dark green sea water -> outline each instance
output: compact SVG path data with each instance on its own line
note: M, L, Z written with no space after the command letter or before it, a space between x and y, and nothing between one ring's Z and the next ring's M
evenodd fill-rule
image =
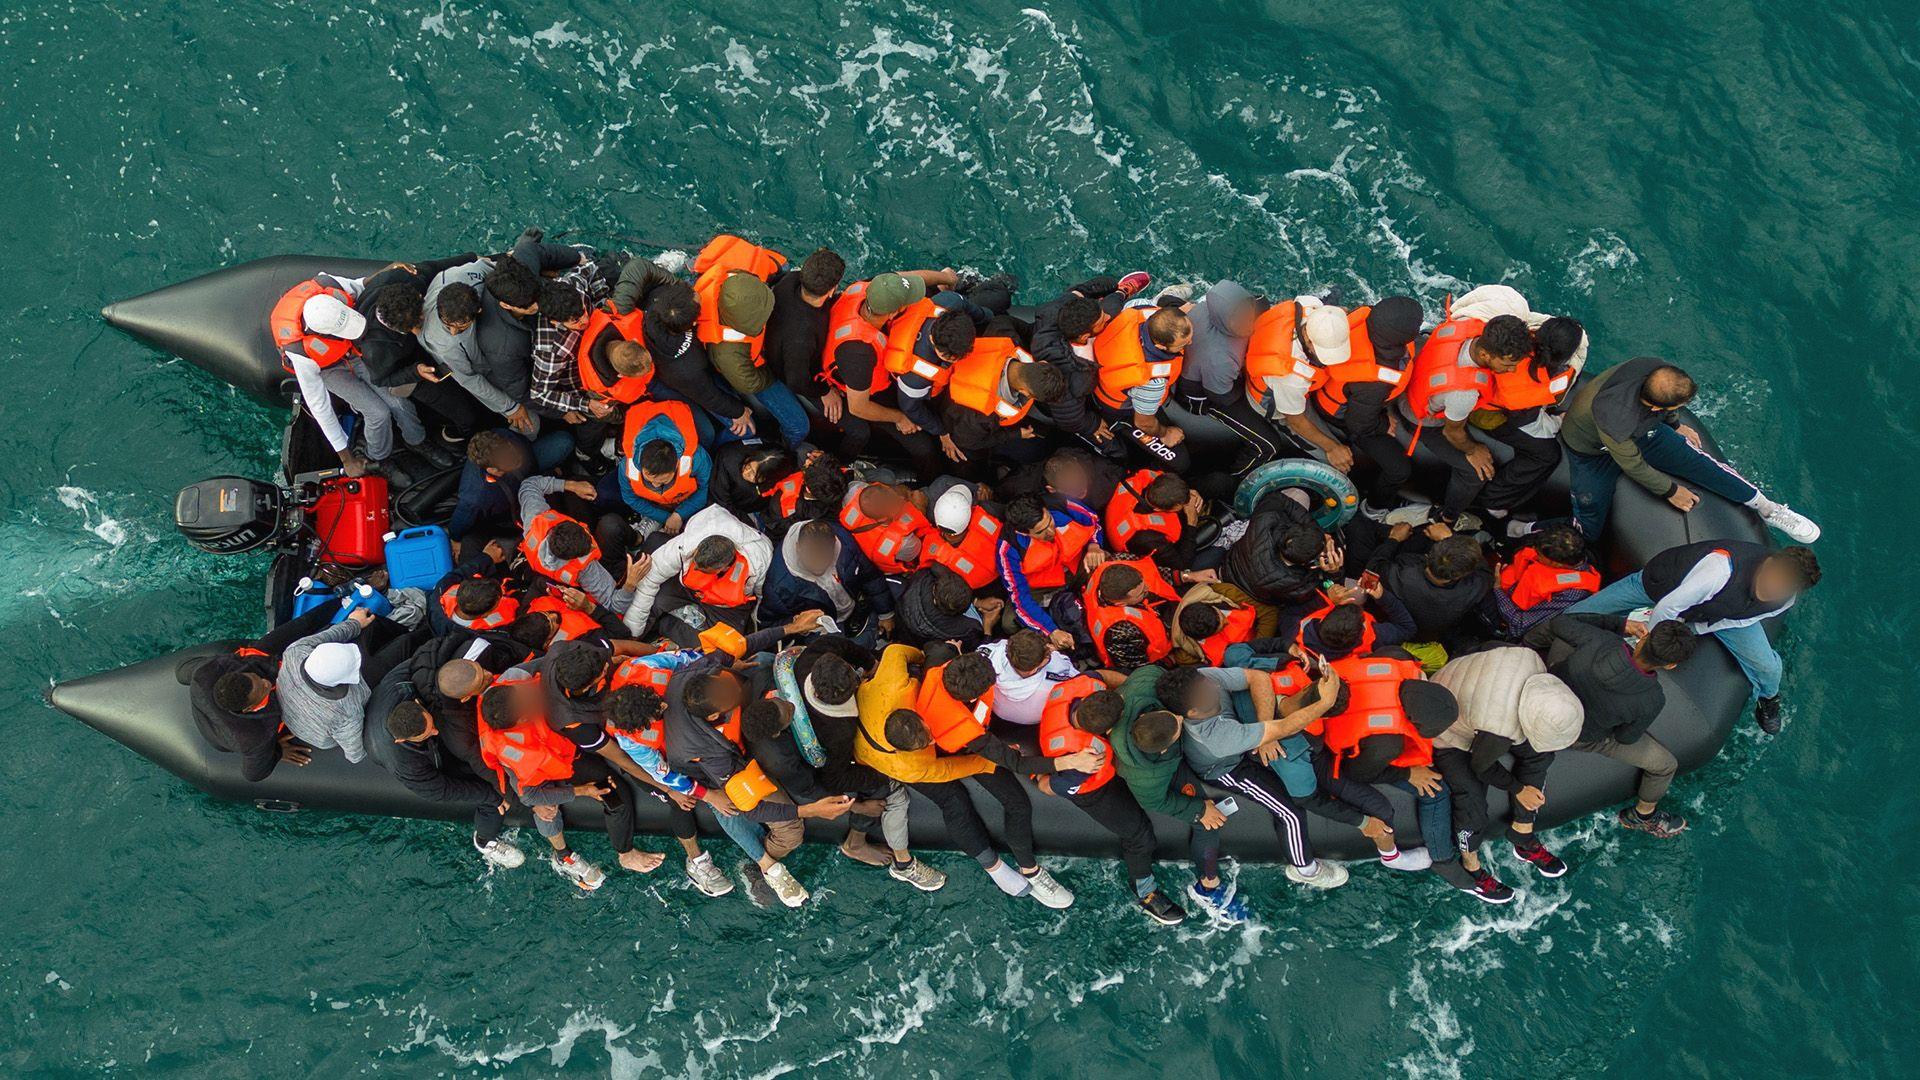
M643 3L297 5L249 0L54 4L0 11L0 175L5 181L0 298L0 1075L409 1076L1139 1075L1700 1076L1915 1075L1914 674L1915 374L1920 260L1920 15L1911 3L1225 4ZM819 899L798 915L695 899L681 883L622 880L583 902L542 869L484 877L457 825L261 813L215 802L41 703L49 682L257 627L260 563L193 554L170 533L170 493L207 473L268 473L280 417L99 324L101 303L240 260L298 250L402 258L500 243L531 222L593 238L695 242L723 226L796 250L831 241L861 270L945 262L1014 270L1039 287L1135 264L1172 278L1230 275L1273 292L1337 284L1359 297L1411 289L1435 311L1447 290L1499 279L1587 322L1599 364L1656 351L1702 376L1716 433L1752 474L1824 523L1828 581L1795 613L1788 642L1790 725L1772 741L1744 726L1718 763L1675 788L1694 829L1664 845L1592 818L1551 834L1575 872L1495 911L1365 867L1337 894L1304 896L1267 868L1240 874L1260 921L1226 933L1154 930L1121 902L1113 866L1065 864L1082 902L1065 915L1007 902L962 861L948 890L924 899L809 848L796 861Z

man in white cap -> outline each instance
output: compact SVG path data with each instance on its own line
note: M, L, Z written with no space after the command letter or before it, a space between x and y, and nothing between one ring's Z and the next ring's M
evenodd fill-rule
M1316 450L1332 465L1343 472L1351 470L1354 458L1351 449L1331 432L1315 422L1308 405L1317 370L1344 363L1352 356L1351 333L1348 311L1310 296L1302 296L1277 303L1259 317L1249 341L1246 365L1248 402L1267 420L1283 423L1298 445Z
M282 351L283 362L296 379L308 412L349 475L363 475L369 461L382 462L392 453L394 427L411 447L425 446L426 432L412 403L377 385L354 344L367 330L367 318L353 306L366 281L322 273L288 291L274 310L271 323L276 346ZM336 395L361 417L366 457L354 453L331 401ZM305 295L296 313L285 309L290 299Z
M365 607L357 607L342 621L291 644L284 653L276 684L282 722L299 740L316 749L339 747L351 763L367 757L364 737L366 706L372 694L372 680L364 670L367 642L362 640L362 631L377 620ZM422 625L427 598L419 589L396 589L389 594L394 606L391 616L381 622L384 629L396 633ZM411 656L412 648L404 648L397 655ZM392 633L377 636L392 638Z

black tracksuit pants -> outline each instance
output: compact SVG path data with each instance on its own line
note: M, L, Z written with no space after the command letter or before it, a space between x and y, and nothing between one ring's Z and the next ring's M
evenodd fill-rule
M1124 782L1115 777L1093 791L1067 795L1067 799L1120 839L1123 855L1130 881L1137 882L1151 877L1153 856L1156 845L1156 835L1147 814L1139 805Z
M1021 780L1004 768L996 768L993 772L975 775L970 779L1002 804L1004 817L1004 838L1017 867L1028 869L1036 866L1032 828L1032 802ZM955 846L976 858L993 848L985 824L960 780L942 783L918 783L910 785L940 810Z

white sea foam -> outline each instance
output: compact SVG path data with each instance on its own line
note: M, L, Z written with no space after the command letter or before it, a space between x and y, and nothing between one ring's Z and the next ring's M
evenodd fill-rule
M114 518L101 511L98 498L94 493L84 488L65 484L55 490L60 502L69 509L82 514L84 529L116 549L127 540L127 532L123 525Z

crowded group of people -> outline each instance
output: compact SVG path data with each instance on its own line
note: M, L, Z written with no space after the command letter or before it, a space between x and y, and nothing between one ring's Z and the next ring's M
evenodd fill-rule
M473 810L473 846L497 869L523 864L504 822L529 811L555 871L579 889L600 889L608 873L568 835L563 807L600 814L619 870L651 874L669 858L636 836L640 811L657 799L692 887L713 898L736 889L714 845L738 847L745 881L791 907L809 896L786 862L812 820L845 820L840 854L917 890L940 890L948 877L914 850L913 803L1006 894L1064 909L1075 895L1039 861L1033 834L1035 798L1063 800L1117 839L1129 898L1155 921L1247 919L1248 904L1220 874L1222 828L1234 813L1269 819L1290 881L1319 890L1346 884L1349 866L1316 856L1307 815L1356 826L1387 869L1420 872L1488 904L1511 901L1491 854L1550 878L1568 869L1536 833L1558 755L1601 754L1640 770L1637 798L1617 814L1622 827L1666 839L1687 826L1662 800L1677 762L1649 729L1665 707L1661 676L1716 637L1750 680L1759 725L1780 729L1780 663L1764 627L1819 580L1814 523L1757 490L1678 419L1698 388L1680 366L1648 356L1589 373L1586 330L1497 284L1452 299L1435 327L1411 296L1351 306L1336 295L1265 296L1232 281L1157 289L1146 272L1092 278L1016 310L1016 281L944 269L861 271L825 247L796 262L747 238L716 236L682 274L659 262L553 243L531 229L503 253L394 264L361 279L322 274L289 290L267 317L309 417L346 472L462 470L446 520L458 567L433 589L391 589L389 615L322 608L200 668L192 690L201 731L256 779L324 753L374 763L420 798ZM1748 506L1795 546L1720 540L1674 547L1608 584L1595 557L1621 475L1686 512L1707 492ZM1237 514L1231 504L1252 469L1283 459L1314 459L1352 480L1350 516L1321 483L1279 477ZM1156 818L1187 826L1192 880L1170 890L1155 871ZM1549 513L1535 498L1565 458L1572 512ZM1416 444L1445 470L1429 501L1413 497ZM1413 800L1419 844L1398 835L1392 790ZM1004 825L989 831L974 795L997 801ZM704 802L725 840L702 834L695 811Z

